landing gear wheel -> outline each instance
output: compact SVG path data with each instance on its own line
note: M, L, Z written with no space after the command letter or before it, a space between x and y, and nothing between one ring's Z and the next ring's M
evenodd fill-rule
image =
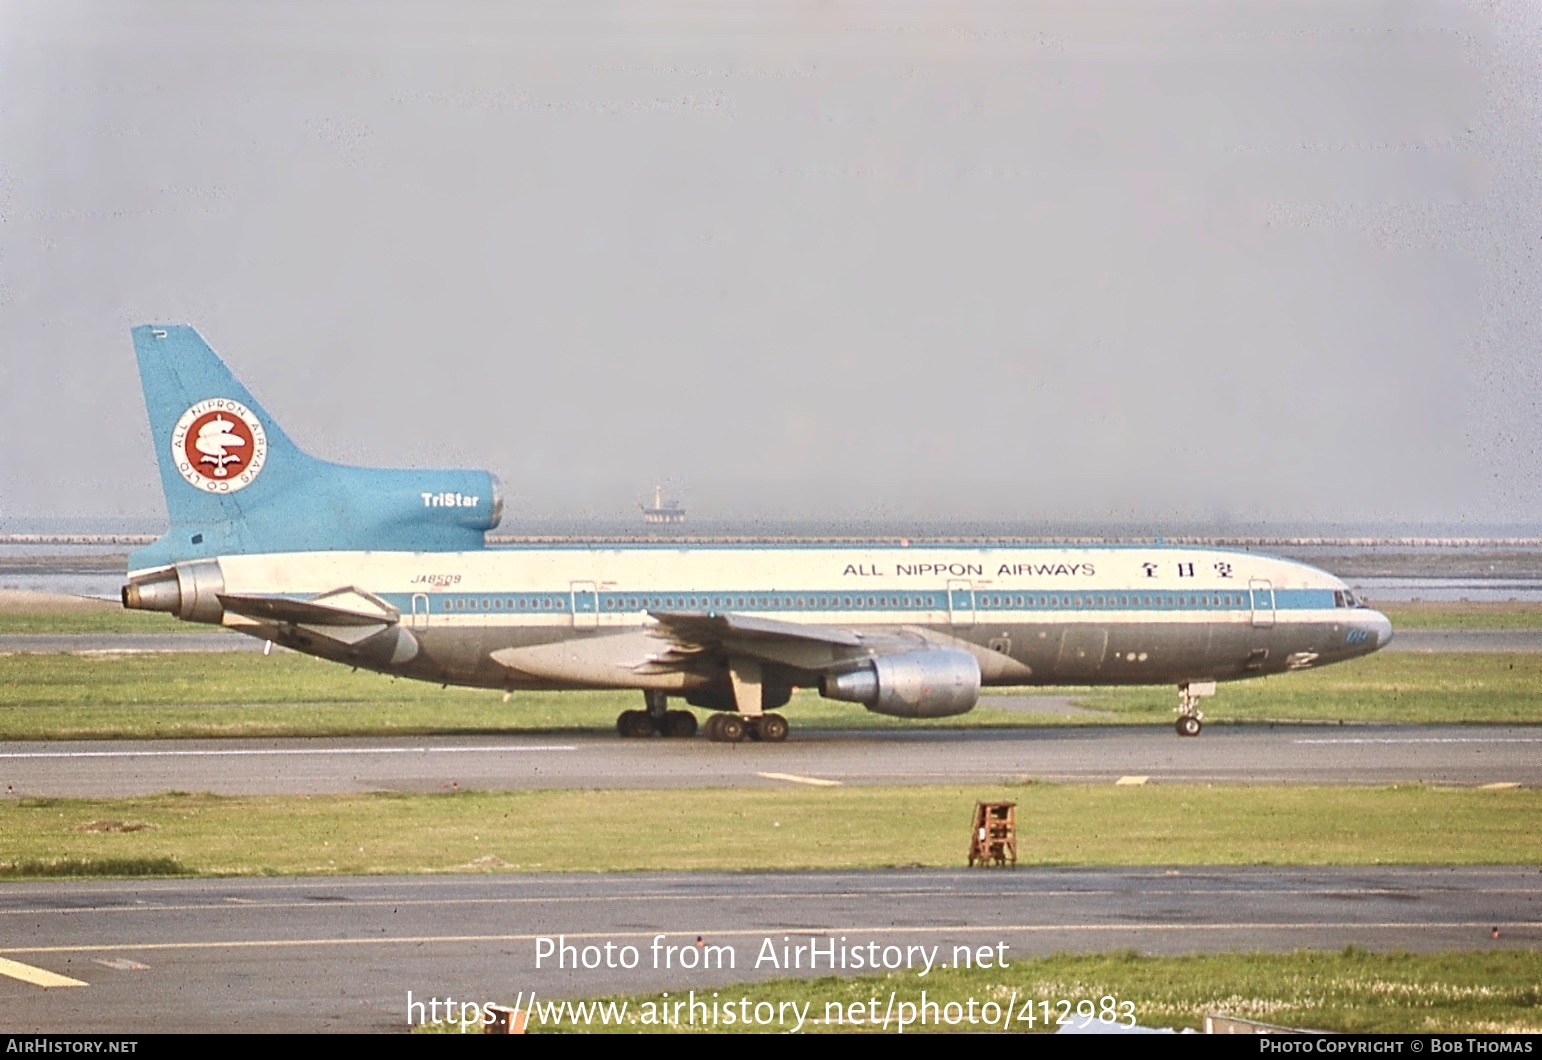
M698 730L698 724L694 714L688 711L680 710L672 710L665 714L659 727L660 734L668 738L687 738L694 737Z
M718 732L722 742L731 742L736 743L742 741L745 737L745 724L742 718L735 714L723 714L719 723Z
M755 724L753 731L756 739L766 742L777 743L785 741L789 730L789 724L783 716L773 713L762 715Z
M653 719L644 711L632 710L622 711L618 717L616 725L619 735L625 738L643 738L653 736L656 730Z
M1188 737L1196 736L1201 732L1202 726L1200 719L1192 715L1180 715L1175 722L1175 729L1178 735Z
M745 738L745 726L743 721L737 714L716 714L709 718L705 726L705 732L708 738L715 742L726 742L737 743Z

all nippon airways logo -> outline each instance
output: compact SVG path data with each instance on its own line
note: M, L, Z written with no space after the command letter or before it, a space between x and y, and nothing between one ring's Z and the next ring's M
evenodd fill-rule
M213 493L233 493L251 484L262 470L267 454L267 442L264 429L258 418L240 402L215 397L193 405L179 418L171 433L171 449L174 462L183 479L198 489Z

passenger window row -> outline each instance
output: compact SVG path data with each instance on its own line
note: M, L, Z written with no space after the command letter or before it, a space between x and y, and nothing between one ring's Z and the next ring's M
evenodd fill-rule
M536 594L511 598L503 597L457 597L445 599L441 609L445 611L511 611L515 612L564 611L568 608L565 596L552 594Z
M812 594L711 595L707 594L654 595L602 594L600 608L609 612L634 612L646 610L771 610L775 611L892 610L943 610L948 606L946 594ZM1177 609L1228 609L1249 607L1248 594L1017 594L977 593L973 606L984 609L1052 610L1121 609L1170 610ZM443 611L547 612L568 610L568 596L561 594L524 594L512 597L499 596L447 597L439 607ZM1334 592L1334 607L1362 606L1350 593ZM965 590L955 594L954 607L971 607ZM585 597L592 601L595 594L579 593L578 609L583 609Z

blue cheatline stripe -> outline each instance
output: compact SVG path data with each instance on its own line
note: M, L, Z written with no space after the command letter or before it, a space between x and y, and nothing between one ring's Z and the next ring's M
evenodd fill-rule
M763 592L740 591L568 592L384 594L382 598L406 614L412 610L413 595L426 597L429 614L493 613L518 615L567 613L575 609L581 613L622 614L655 611L709 612L935 612L948 610L950 594L954 610L972 610L983 614L1093 612L1250 612L1256 595L1259 610L1269 609L1268 594L1232 587L1193 592L1112 590L1004 591L930 590ZM1333 610L1335 602L1333 589L1276 589L1272 593L1274 610Z
M562 551L597 552L660 551L801 551L866 552L913 561L930 551L990 553L992 562L1000 562L1000 554L1027 551L1072 553L1144 550L1160 553L1188 553L1195 556L1224 555L1259 557L1299 567L1310 566L1303 562L1253 550L1245 547L1147 542L1041 542L1005 540L929 541L918 537L908 545L900 545L897 537L880 540L801 540L734 541L693 539L636 541L576 540L540 540L490 543L485 547L492 552Z

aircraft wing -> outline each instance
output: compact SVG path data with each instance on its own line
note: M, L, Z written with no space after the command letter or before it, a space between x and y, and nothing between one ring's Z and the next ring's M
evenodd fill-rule
M645 629L493 652L492 659L511 669L546 679L586 682L602 686L677 688L684 677L711 657L732 656L820 672L872 653L875 638L835 628L729 614L649 612L658 624Z
M795 623L728 613L694 613L648 612L673 639L707 646L720 645L729 640L814 642L845 647L860 647L865 643L862 637L849 631L825 626Z
M648 628L492 652L492 659L510 669L547 680L579 682L599 687L680 688L713 659L743 659L819 675L849 670L871 657L939 647L962 649L980 658L982 671L994 675L1005 667L1024 668L1005 657L935 633L904 629L858 633L842 628L725 613L648 612L657 624Z
M684 650L757 660L821 674L844 671L867 658L931 648L961 650L975 656L983 675L992 680L1028 679L1032 670L1002 653L987 650L945 634L913 628L900 628L857 633L843 628L724 613L705 614L649 612L659 623L658 630Z
M687 613L649 612L659 624L658 631L682 649L785 666L814 673L846 669L859 659L920 647L925 641L919 634L906 631L857 633L837 627L790 622L730 613Z
M670 690L682 688L685 677L701 653L701 648L674 642L655 628L622 632L524 647L500 649L491 653L491 658L500 665L523 674L548 680L592 685L598 687L634 687Z

